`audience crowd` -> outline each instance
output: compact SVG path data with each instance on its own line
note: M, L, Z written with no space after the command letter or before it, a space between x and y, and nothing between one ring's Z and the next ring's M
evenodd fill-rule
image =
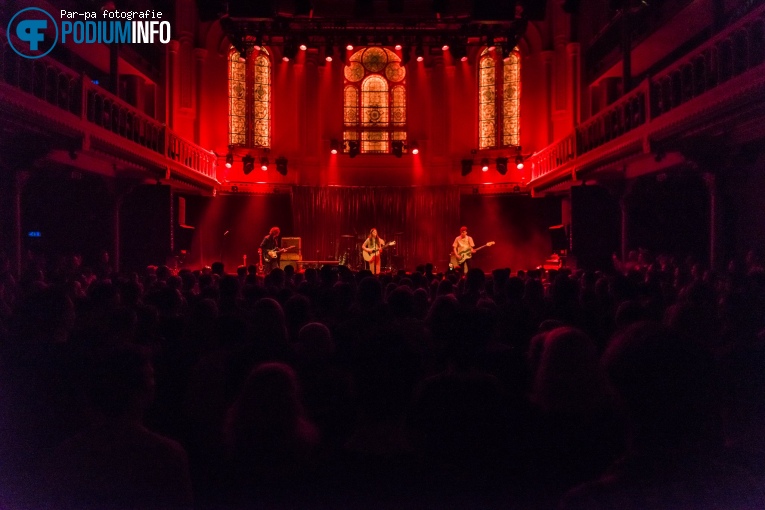
M409 273L375 275L332 265L301 271L275 269L263 278L250 266L229 274L220 262L198 271L151 267L143 274L112 274L107 255L96 270L86 269L77 258L48 273L32 264L18 280L0 259L0 509L472 508L548 509L765 509L765 271L754 253L717 274L696 263L642 252L604 272L528 270L434 274L431 264Z

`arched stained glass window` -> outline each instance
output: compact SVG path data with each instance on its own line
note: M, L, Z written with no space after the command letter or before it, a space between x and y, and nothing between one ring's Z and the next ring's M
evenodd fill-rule
M232 47L229 54L229 144L238 146L251 147L270 147L271 124L271 62L268 50L262 46L260 50L249 49L245 59L241 58L239 51Z
M479 115L479 149L486 149L520 145L520 57L517 47L504 59L500 58L499 47L494 52L484 49L479 60L479 103L478 107Z
M371 47L358 50L350 57L348 65L344 69L345 82L344 95L344 141L359 141L360 153L390 153L393 140L406 140L406 111L405 68L400 65L400 58L393 52L385 48ZM348 152L349 148L346 143L344 150Z

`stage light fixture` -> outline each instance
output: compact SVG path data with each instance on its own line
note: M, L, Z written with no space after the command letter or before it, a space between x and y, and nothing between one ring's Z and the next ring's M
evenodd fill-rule
M517 149L517 154L515 158L516 168L521 171L524 167L524 160L523 156L521 152L521 148L520 145Z
M351 40L347 40L345 46L346 50L349 51L353 51L354 47L354 45L352 41Z
M466 61L467 59L467 49L465 45L460 43L456 40L451 43L451 54L455 60Z
M264 156L260 158L261 168L262 171L267 171L268 169L269 162L269 158Z
M400 44L396 44L394 47L395 50L400 51L402 50L402 45Z
M297 52L297 47L294 40L289 39L285 43L283 49L283 58L282 56L283 61L287 62L296 58Z
M255 35L253 48L257 51L260 51L262 47L262 37L260 33L256 33Z
M473 160L471 159L463 159L461 162L461 174L463 177L466 176L472 172Z
M508 170L508 158L504 157L500 157L496 158L496 168L499 174L503 175L507 175L506 174Z
M225 167L230 169L231 168L233 164L234 158L233 154L230 152L226 155L225 160Z
M489 162L488 158L483 158L481 161L481 169L483 172L487 172L489 169Z
M488 37L487 35L487 47L488 51L494 51L496 48L493 36L489 35Z
M419 149L417 141L412 141L409 145L410 150L411 154L415 155L419 154Z
M395 157L400 158L402 157L403 153L404 142L400 140L394 140L392 143L392 151Z
M339 143L337 139L332 139L330 142L330 150L331 154L335 155L338 153L339 147Z
M421 41L419 39L415 48L415 52L416 60L421 63L424 59L424 49Z
M347 143L349 156L352 158L356 157L359 153L359 142L355 140L349 140Z
M333 61L334 48L333 44L330 40L326 45L325 54L325 59L328 63Z
M287 174L288 162L287 158L283 157L280 157L276 159L276 168L277 172L284 176Z
M449 42L443 42L442 48L442 51L447 51L451 48L450 47L448 43Z
M410 47L407 47L402 50L401 59L401 66L405 66L409 63L410 59Z
M254 157L248 154L242 158L243 167L243 171L245 175L249 174L250 173L254 170L254 164L255 162Z

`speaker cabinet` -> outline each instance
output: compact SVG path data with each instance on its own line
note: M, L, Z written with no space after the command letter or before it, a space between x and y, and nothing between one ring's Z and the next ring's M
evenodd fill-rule
M281 258L282 261L288 260L291 261L297 261L302 260L301 239L300 237L282 237L281 244L282 248L294 247L286 252L282 253Z

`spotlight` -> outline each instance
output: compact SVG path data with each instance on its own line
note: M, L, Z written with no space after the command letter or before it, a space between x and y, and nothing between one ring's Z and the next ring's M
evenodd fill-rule
M254 168L254 157L248 154L242 158L243 168L244 174L246 175L252 172Z
M488 37L487 35L487 47L488 51L494 51L496 47L495 45L493 36L489 35Z
M401 44L397 44L394 46L395 50L399 51L402 50L402 46Z
M419 151L418 144L416 141L412 141L409 145L411 154L415 155L419 154Z
M444 51L448 51L450 47L448 43L446 42L444 42L442 46L442 50Z
M483 172L487 172L489 168L489 162L488 158L483 158L481 161L481 169Z
M336 155L338 152L339 147L339 143L337 139L332 139L330 142L330 150L331 154Z
M292 60L296 57L297 51L297 46L293 40L287 40L283 48L283 55L282 60L286 62Z
M286 176L287 172L288 160L284 157L280 157L276 159L276 168L277 172L284 176Z
M350 40L349 39L346 43L345 47L347 51L351 51L354 49L354 45L352 41Z
M359 153L359 142L355 140L351 140L347 141L349 156L352 158L356 157Z
M403 141L399 140L394 140L392 143L392 151L395 157L400 158L402 157L403 153L403 145L404 145Z
M421 62L424 60L424 51L423 46L421 41L418 41L415 50L416 61Z
M233 154L230 152L226 155L225 162L225 167L230 169L231 168L233 164L234 158Z
M257 51L260 51L262 46L262 38L261 34L257 33L255 36L253 48Z
M451 43L451 51L452 55L455 60L466 61L467 59L467 50L465 45L460 43L456 40Z
M410 59L410 48L408 47L402 50L401 59L401 66L405 66L409 63Z
M508 158L504 157L498 157L496 160L496 168L499 174L504 175L507 173L508 169Z
M333 60L334 47L332 41L328 41L326 46L325 53L325 60L328 62L332 62Z
M461 174L463 177L466 176L472 172L473 160L471 159L463 159L461 162Z
M268 157L264 157L266 156L260 158L261 168L262 171L267 171L268 169L269 161Z
M515 158L516 168L521 171L524 167L524 159L521 153L522 148L519 145L517 149L517 154Z
M303 43L299 45L299 49L302 51L306 51L308 48L306 44Z

